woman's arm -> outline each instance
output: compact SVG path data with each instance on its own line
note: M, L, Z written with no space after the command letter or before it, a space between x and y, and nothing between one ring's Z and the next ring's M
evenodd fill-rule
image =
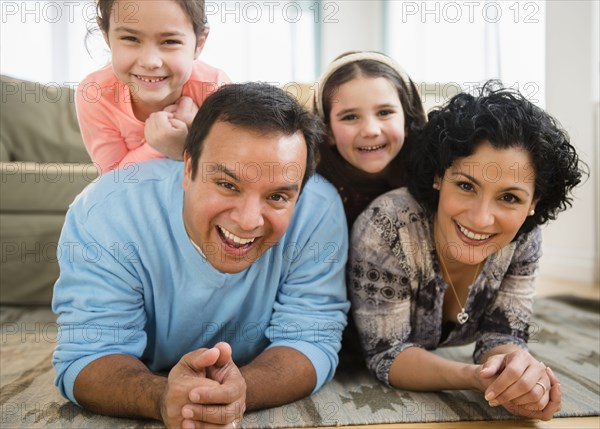
M408 390L423 391L457 390L464 389L484 391L486 382L479 374L482 365L468 364L443 358L431 352L418 347L410 347L398 354L391 366L389 376L389 382L394 387Z
M560 385L557 392L551 379L557 379L548 373L546 366L531 355L527 349L526 343L529 338L529 322L533 313L534 282L541 251L541 235L539 227L527 234L522 236L517 240L515 250L499 289L495 300L486 311L486 318L482 326L474 357L480 362L484 363L481 374L486 379L492 381L485 390L485 398L494 406L502 405L514 414L528 417L532 417L532 412L541 413L539 418L551 418L553 413L560 408L560 399L557 406L552 394L560 396Z
M405 189L399 189L379 198L357 218L352 233L351 248L347 270L348 278L348 289L352 304L351 308L369 370L375 374L377 378L386 384L390 383L389 376L391 367L398 354L423 345L415 342L411 315L414 310L414 296L418 294L423 275L427 275L429 268L425 267L430 248L426 237L430 235L424 226L427 221L420 219L417 205Z

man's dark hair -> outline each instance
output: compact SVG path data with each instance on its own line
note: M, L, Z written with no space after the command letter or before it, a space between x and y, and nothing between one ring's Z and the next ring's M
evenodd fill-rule
M187 137L185 149L192 161L192 179L194 179L197 171L204 141L212 126L219 121L226 122L250 130L266 134L279 134L290 136L298 132L302 134L307 146L307 158L303 186L315 171L315 152L316 148L324 136L322 121L314 114L303 109L294 97L277 87L262 83L226 84L207 98L202 104L193 122Z
M531 231L534 227L555 219L560 212L571 206L570 192L581 180L586 171L566 133L553 117L529 101L517 91L504 88L499 81L487 81L478 96L462 93L455 96L444 106L429 112L428 122L414 143L409 172L409 190L430 217L437 212L439 192L431 187L436 177L443 178L447 169L460 159L470 156L482 142L487 141L496 149L522 148L530 154L535 174L534 197L537 201L534 216L528 216L516 236Z

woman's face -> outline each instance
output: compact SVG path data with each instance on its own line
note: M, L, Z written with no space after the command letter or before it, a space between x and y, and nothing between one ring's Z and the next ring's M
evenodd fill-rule
M529 154L525 149L516 147L503 149L494 148L489 142L482 142L472 155L458 160L445 172L443 179L438 181L439 191L439 200L435 223L435 239L447 266L458 264L474 265L483 261L487 257L509 244L514 238L535 205L534 197L535 183L535 171Z
M341 85L331 98L330 125L334 143L342 157L353 166L368 173L379 173L396 157L403 145L405 137L405 127L404 112L395 86L387 79L383 77L372 77L359 76Z

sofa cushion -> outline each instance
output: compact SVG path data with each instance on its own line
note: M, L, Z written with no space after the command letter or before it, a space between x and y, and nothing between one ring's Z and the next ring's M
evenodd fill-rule
M60 213L64 215L74 198L90 183L96 180L98 176L98 170L94 164L90 163L84 164L16 162L0 162L0 181L2 188L0 195L0 212L13 214L24 213Z
M0 116L0 142L3 147L0 161L24 161L44 163L48 162L85 163L91 162L80 134L75 111L74 92L72 88L49 84L48 85L17 79L0 74L1 97Z
M0 302L16 304L49 304L52 296L53 286L59 274L56 247L68 207L85 186L96 179L98 172L88 155L79 131L75 110L73 89L53 85L44 85L0 75L1 96L0 107L0 232L1 261L0 266Z
M59 274L59 268L57 262L57 244L64 220L64 214L9 214L1 213L0 218L0 246L1 250L0 277L0 303L5 304L50 304L53 291L53 286Z
M306 83L302 82L289 82L282 86L283 90L295 98L301 106L307 110L312 110L313 101L313 97L314 93L313 88L315 84Z

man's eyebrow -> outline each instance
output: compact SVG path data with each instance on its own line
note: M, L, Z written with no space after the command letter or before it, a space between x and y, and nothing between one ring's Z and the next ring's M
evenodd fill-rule
M225 165L221 164L217 164L216 168L217 172L221 172L234 179L234 180L239 182L240 180L236 173L233 171L227 168Z
M239 183L240 180L236 172L229 169L223 164L216 164L216 172L220 172L230 177ZM273 192L299 192L299 187L298 183L290 183L292 184L276 187Z
M279 187L274 191L276 192L298 192L299 190L299 185L296 183L292 184Z

